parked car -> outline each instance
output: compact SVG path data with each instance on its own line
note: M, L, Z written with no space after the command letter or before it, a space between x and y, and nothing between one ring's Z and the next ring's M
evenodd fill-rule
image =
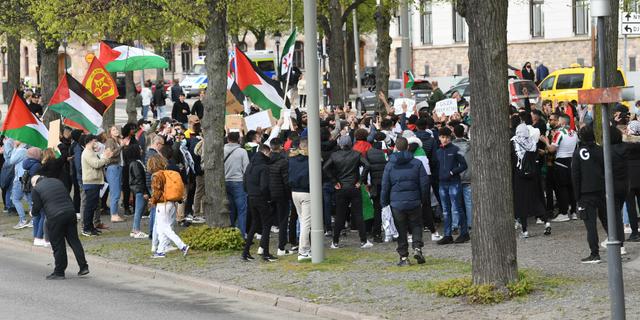
M526 88L528 92L528 97L531 104L541 105L540 91L533 81L518 79L508 79L508 86L510 99L509 102L517 108L524 107L524 101L525 95L522 90ZM454 91L460 93L467 101L471 102L471 87L469 82L462 83L464 84L456 85L444 93L447 98L452 98Z
M560 101L567 101L578 100L578 90L591 89L596 87L595 82L594 67L583 67L576 65L569 68L565 68L556 70L550 74L540 83L539 88L543 100ZM624 87L627 83L626 78L622 70L618 67L616 75L616 81L611 86Z
M356 99L356 108L361 112L365 112L374 109L377 103L378 99L376 93L375 87L373 87L369 90L365 91L359 95ZM396 79L389 79L389 87L387 98L390 104L392 104L398 98L402 97L403 93L402 84L402 80Z
M415 79L414 84L411 90L413 97L416 101L416 104L428 100L432 93L432 87L430 82L426 79Z

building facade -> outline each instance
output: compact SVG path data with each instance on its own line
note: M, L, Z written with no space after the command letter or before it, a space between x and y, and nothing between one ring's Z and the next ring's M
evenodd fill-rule
M593 23L589 10L589 0L509 0L507 33L508 49L508 64L519 69L528 61L535 67L542 62L551 70L570 66L575 63L582 65L592 65L593 52L591 35ZM412 59L411 63L414 74L424 77L446 77L467 75L469 66L468 55L468 25L449 2L426 0L418 1L410 10L410 31ZM399 58L401 44L399 18L392 20L391 32L393 40L390 62L391 76L397 78L402 73ZM626 63L627 71L636 71L637 53L640 48L640 38L629 36L628 41L628 55ZM619 43L618 61L621 68L625 65L623 49L624 40L621 36ZM637 11L640 1L632 1L632 10Z

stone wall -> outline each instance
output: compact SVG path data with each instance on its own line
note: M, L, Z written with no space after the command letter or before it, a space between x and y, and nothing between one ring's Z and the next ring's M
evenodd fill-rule
M537 63L543 62L552 71L556 69L567 67L574 63L583 63L583 65L591 66L592 54L590 37L581 37L558 40L535 40L523 42L513 42L508 44L508 62L512 67L521 68L528 60L535 67ZM413 48L413 73L420 77L425 73L425 66L428 66L429 72L428 77L446 77L458 74L458 65L461 65L462 75L468 75L468 48L466 44L448 46L422 46ZM640 37L628 37L628 55L631 60L640 63L637 57L640 49ZM391 78L396 78L396 49L400 42L394 42L390 59ZM623 58L624 40L619 38L618 61L620 68L624 65ZM627 61L629 71L636 71L639 67L634 68L633 64Z

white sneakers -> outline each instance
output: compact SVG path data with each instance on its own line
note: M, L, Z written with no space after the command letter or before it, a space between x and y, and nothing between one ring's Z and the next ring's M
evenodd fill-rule
M277 256L282 256L291 255L292 253L288 250L282 250L278 249L277 252Z
M572 213L569 215L571 220L578 220L578 218L576 213Z
M361 243L361 248L364 249L373 247L373 243L371 243L368 239L365 243Z
M521 238L526 239L530 236L529 235L528 231L523 232L521 234Z
M627 234L631 234L632 232L632 230L629 224L625 224L624 227L624 233Z
M310 253L301 253L303 254L299 254L297 260L300 261L311 260L311 258L312 258Z
M560 214L554 219L550 221L555 222L564 222L569 221L572 219L566 214Z
M262 247L258 247L257 253L258 255L262 255L264 251Z
M433 241L438 241L442 239L442 237L437 231L433 233L432 232L431 239Z
M131 232L130 234L130 237L136 239L147 239L148 237L149 236L145 233L140 231L136 233L135 232Z
M620 250L620 254L623 255L627 255L628 253L625 246L621 246ZM607 249L607 245L608 241L606 238L605 240L600 243L600 244L602 248Z
M539 218L536 219L536 224L541 225L545 223Z

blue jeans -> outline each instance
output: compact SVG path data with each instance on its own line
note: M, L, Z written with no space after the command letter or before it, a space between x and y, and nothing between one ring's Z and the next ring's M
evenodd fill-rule
M230 218L231 225L239 228L244 238L246 234L247 206L247 195L244 189L243 182L227 181L226 186L227 197L229 202Z
M330 183L323 183L323 210L324 230L332 230L331 221L331 214L332 210L335 200L335 193L334 184Z
M33 219L33 234L34 238L41 239L45 238L44 237L44 233L45 215L44 210L41 210L40 215L36 216L34 215L32 221Z
M149 236L151 237L153 234L153 228L155 221L155 206L154 206L150 208L149 223Z
M463 184L462 185L462 191L465 211L467 222L467 226L470 227L472 226L473 217L472 214L472 193L471 184L465 184L467 183Z
M121 194L122 166L115 164L113 164L106 167L106 179L108 184L110 201L110 212L111 216L117 215L118 211L118 206Z
M143 105L142 108L142 117L145 121L147 118L147 117L149 110L149 105Z
M6 190L5 196L6 202L4 205L5 205L5 209L8 210L14 207L11 196L12 196L12 185L10 185Z
M451 236L452 232L452 214L457 215L460 223L460 235L468 235L467 220L463 215L462 201L461 197L462 193L460 182L444 182L440 181L439 190L442 205L444 220L444 230L445 236Z
M145 203L144 194L142 193L135 193L135 208L133 226L133 231L140 231L140 226L142 214L145 207Z
M22 183L14 181L12 188L11 195L11 199L13 204L15 208L18 213L20 222L26 222L26 214L22 201L23 197L27 202L29 210L31 210L31 204L32 206L31 198L31 194L25 194L22 190Z

